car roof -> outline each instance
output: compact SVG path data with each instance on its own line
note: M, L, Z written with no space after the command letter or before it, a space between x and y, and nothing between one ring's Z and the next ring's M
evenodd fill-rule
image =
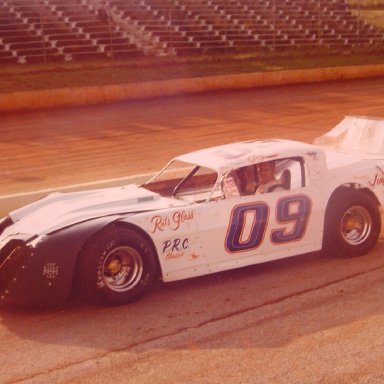
M313 145L290 140L276 139L268 139L264 140L259 140L239 142L230 144L221 145L199 150L182 155L175 158L177 160L192 164L194 164L208 168L214 169L220 173L231 169L280 158L295 156L300 156L307 151L313 151L314 147Z

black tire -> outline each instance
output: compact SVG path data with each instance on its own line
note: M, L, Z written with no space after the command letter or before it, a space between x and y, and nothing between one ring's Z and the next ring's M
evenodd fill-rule
M362 191L346 189L339 190L331 199L328 205L325 217L323 246L323 250L330 255L344 258L364 255L370 251L375 245L380 234L381 228L381 216L377 204L374 199Z
M99 304L118 306L137 300L149 290L158 272L156 254L150 242L143 236L137 232L123 225L112 225L107 227L85 245L81 254L78 273L80 294L89 301Z

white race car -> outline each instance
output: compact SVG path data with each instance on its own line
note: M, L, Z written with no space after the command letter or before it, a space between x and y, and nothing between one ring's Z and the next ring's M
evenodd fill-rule
M125 304L142 296L150 287L156 277L166 282L189 278L324 249L326 253L344 257L363 255L375 246L381 230L381 212L384 201L384 120L349 116L328 133L310 144L286 140L257 140L224 145L192 152L173 159L163 170L145 184L70 193L55 193L11 213L0 221L0 296L2 303L13 302L31 305L57 305L67 300L75 287L87 300L110 305ZM260 192L263 176L261 172L272 172L273 180ZM262 169L265 165L271 166L269 170Z

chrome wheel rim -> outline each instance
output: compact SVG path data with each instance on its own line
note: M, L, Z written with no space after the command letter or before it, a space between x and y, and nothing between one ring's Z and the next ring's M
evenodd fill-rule
M343 216L341 222L341 230L343 237L348 244L353 245L358 245L364 242L369 236L371 232L372 228L372 221L371 216L367 209L363 207L359 206L355 206L348 209Z
M113 249L107 256L104 261L102 271L103 280L108 288L116 292L123 292L128 291L135 287L140 280L143 274L143 261L139 252L134 248L127 246L121 246Z

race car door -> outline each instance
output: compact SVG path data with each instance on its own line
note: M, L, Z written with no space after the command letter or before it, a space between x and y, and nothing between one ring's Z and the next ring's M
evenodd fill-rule
M218 271L286 257L300 254L321 249L323 220L323 214L321 196L314 186L305 185L305 173L303 162L298 160L285 160L281 164L288 168L291 175L289 189L281 189L258 195L235 196L224 200L207 202L204 208L199 209L198 224L202 246L206 260L206 273Z

